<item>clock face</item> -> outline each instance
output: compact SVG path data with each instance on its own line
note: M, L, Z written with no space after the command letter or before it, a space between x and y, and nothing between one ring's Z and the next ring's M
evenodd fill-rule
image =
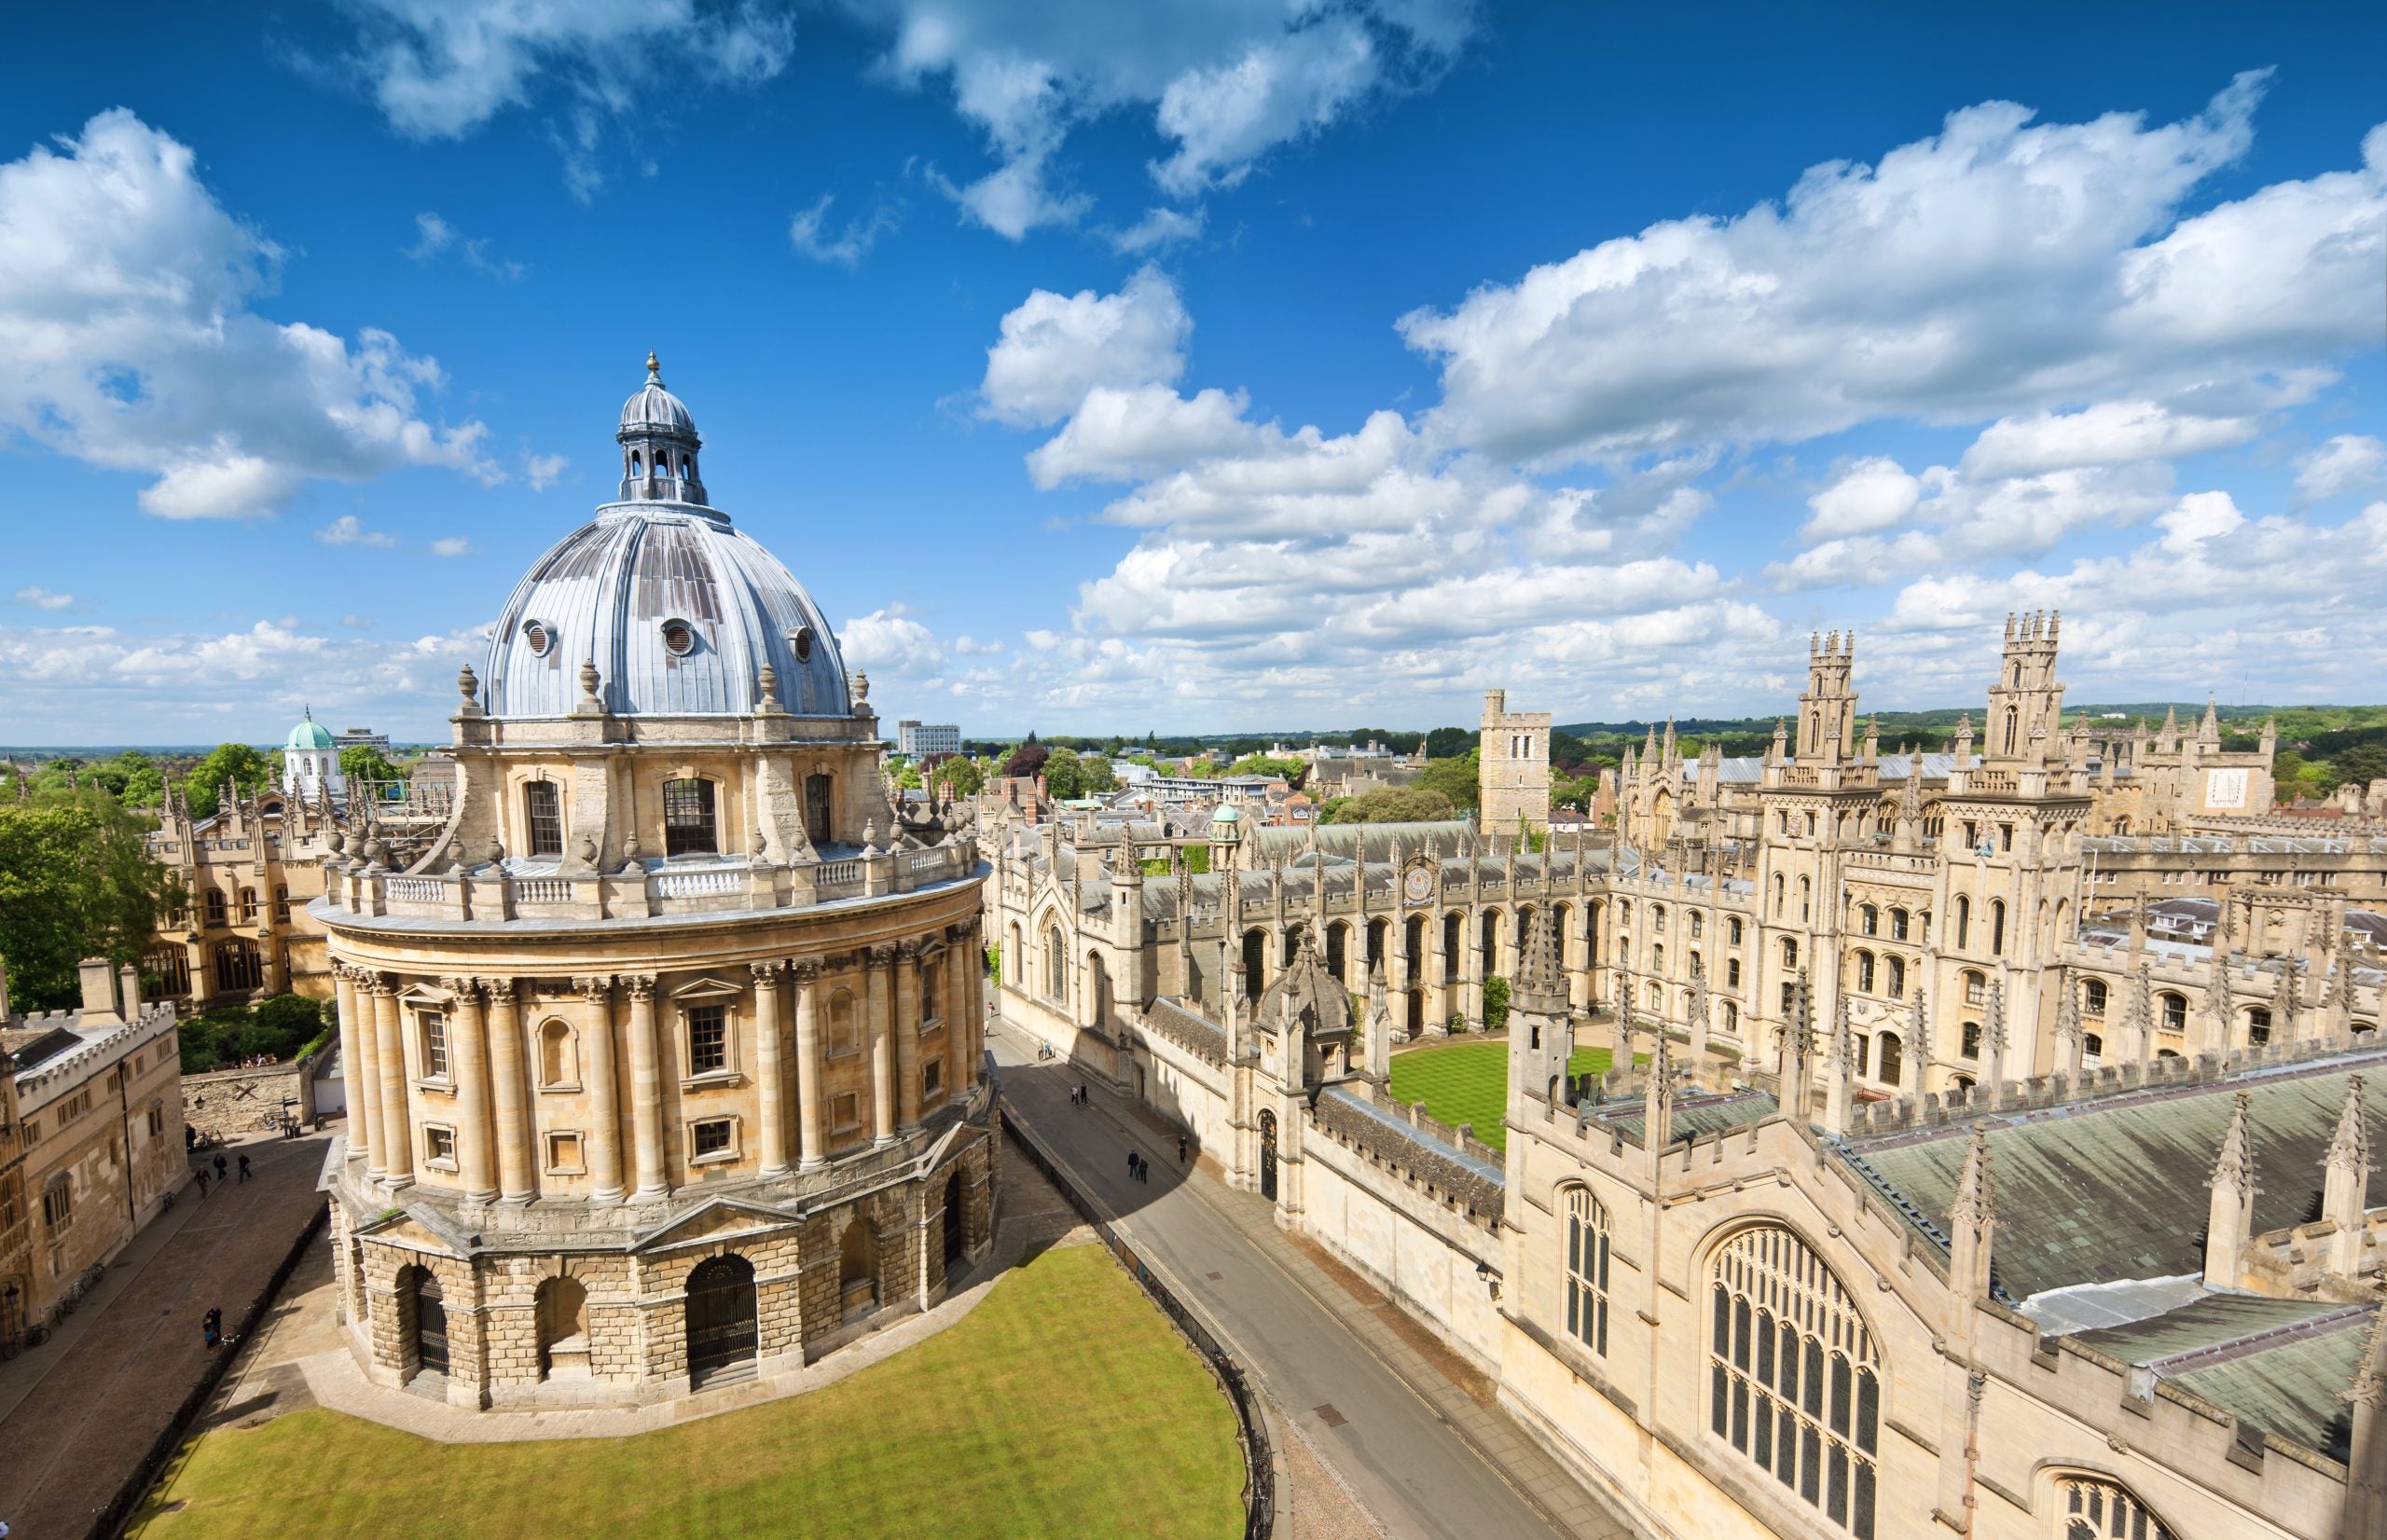
M1428 868L1423 865L1413 867L1406 875L1404 886L1406 897L1412 901L1424 901L1431 896L1433 889L1433 874Z

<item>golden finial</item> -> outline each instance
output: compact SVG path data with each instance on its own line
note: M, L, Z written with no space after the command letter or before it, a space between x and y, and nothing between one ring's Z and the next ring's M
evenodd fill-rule
M651 376L655 376L659 374L659 363L655 352L651 350L646 361L646 366Z

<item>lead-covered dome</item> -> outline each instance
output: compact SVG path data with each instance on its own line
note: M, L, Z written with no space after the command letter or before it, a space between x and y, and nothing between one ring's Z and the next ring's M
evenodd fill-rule
M650 382L627 404L617 439L625 445L624 497L549 550L517 584L492 639L485 680L486 709L494 718L566 716L581 705L583 664L594 664L605 709L613 713L667 716L744 714L760 708L766 666L780 709L807 717L850 715L847 679L835 637L813 599L784 565L716 510L704 505L692 460L697 438L686 406L663 388L650 355Z

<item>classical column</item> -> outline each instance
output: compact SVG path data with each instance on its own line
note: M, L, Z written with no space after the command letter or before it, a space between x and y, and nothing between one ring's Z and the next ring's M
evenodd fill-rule
M884 1145L892 1141L895 1132L894 1050L891 1030L889 972L894 958L894 947L880 944L865 949L866 975L865 1011L871 1059L874 1144Z
M965 974L969 983L965 1028L965 1050L970 1084L974 1087L983 1078L985 1056L985 1038L988 1007L987 993L989 980L985 958L983 916L973 916L964 923Z
M959 1103L970 1083L969 1048L974 1023L971 969L972 952L967 927L959 926L948 928L949 946L943 959L946 976L940 994L944 1004L946 1061L945 1082L948 1103Z
M498 1178L502 1202L517 1204L528 1203L535 1194L535 1163L531 1145L532 1132L526 1088L526 1066L521 1024L514 979L504 977L482 980L490 997L490 1066L493 1089Z
M651 1201L666 1196L662 1093L654 1008L655 975L627 975L623 982L630 998L628 1025L637 1186L633 1201Z
M920 1124L919 1033L920 1025L918 974L921 947L916 940L905 940L895 946L892 1031L895 1044L898 1122L902 1133L915 1132Z
M822 1055L818 1019L818 983L821 969L819 960L806 959L793 963L792 972L795 987L795 1024L800 1169L809 1171L819 1168L824 1162L822 1139Z
M377 1098L367 1093L372 1073L366 1043L369 1028L360 1022L358 998L352 970L344 964L333 964L338 1024L340 1035L342 1072L346 1100L347 1154L350 1159L368 1158L373 1144L372 1124L376 1117ZM368 1172L376 1164L368 1159Z
M469 1201L487 1203L497 1198L490 1125L490 1102L485 1020L477 979L451 976L441 981L454 998L455 1030L451 1046L449 1074L456 1092L458 1164L465 1195Z
M758 1119L762 1176L768 1179L788 1175L788 1166L784 1123L784 1075L781 1054L779 973L784 965L774 960L751 963L756 996L757 1077L760 1086Z
M624 1196L621 1151L622 1123L614 1043L611 977L600 976L575 978L573 984L581 997L580 1070L590 1097L595 1126L590 1132L586 1165L594 1185L590 1201L601 1204L620 1203Z
M375 972L370 975L369 988L375 1026L375 1059L379 1089L381 1127L373 1146L381 1158L383 1173L392 1186L403 1187L413 1182L411 1134L405 1059L394 981L389 974Z

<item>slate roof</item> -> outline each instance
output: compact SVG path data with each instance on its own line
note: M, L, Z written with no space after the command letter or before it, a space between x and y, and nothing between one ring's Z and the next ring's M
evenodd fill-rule
M1768 1093L1753 1090L1741 1090L1723 1094L1685 1093L1676 1099L1672 1129L1677 1142L1754 1123L1775 1116L1779 1109L1778 1098ZM1645 1114L1645 1103L1621 1098L1594 1108L1595 1116L1639 1137Z
M2115 1328L2080 1333L2078 1341L2156 1374L2234 1414L2245 1427L2272 1434L2344 1462L2350 1453L2350 1407L2343 1396L2354 1379L2373 1307L2222 1293L2207 1297L2165 1314Z
M2236 1090L2248 1091L2259 1191L2253 1224L2257 1233L2303 1223L2323 1183L2323 1162L2353 1071L2364 1072L2374 1148L2387 1136L2387 1052L2375 1052L2188 1085L2164 1088L1990 1120L1990 1142L1999 1206L1993 1263L1997 1281L2017 1299L2067 1286L2120 1279L2172 1277L2200 1272L2211 1173ZM1959 1124L1852 1141L1844 1155L1910 1202L1943 1231L1966 1153L1969 1127ZM2372 1176L2367 1203L2387 1198L2387 1172Z

